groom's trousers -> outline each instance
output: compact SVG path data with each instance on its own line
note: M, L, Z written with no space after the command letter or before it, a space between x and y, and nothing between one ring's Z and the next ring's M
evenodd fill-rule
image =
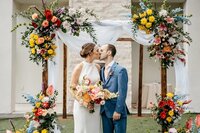
M102 115L103 129L103 133L126 133L127 117L120 118L119 120L115 120L114 122L113 118L109 118L107 117L105 112L104 112L100 115Z

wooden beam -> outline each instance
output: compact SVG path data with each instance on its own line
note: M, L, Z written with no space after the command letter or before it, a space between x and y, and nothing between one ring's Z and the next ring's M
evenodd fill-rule
M64 43L63 46L63 51L64 49L63 55L64 53L63 62L63 118L66 119L67 117L67 47Z
M43 66L42 77L42 92L45 96L46 95L46 91L48 87L48 61L46 60Z
M118 38L117 41L135 41L131 38Z
M167 92L167 68L162 67L162 64L161 67L161 95L163 100L166 96ZM167 130L165 126L162 126L162 133L166 132Z
M139 80L138 95L138 116L142 116L142 92L143 78L143 48L144 46L140 44L140 48L139 63Z

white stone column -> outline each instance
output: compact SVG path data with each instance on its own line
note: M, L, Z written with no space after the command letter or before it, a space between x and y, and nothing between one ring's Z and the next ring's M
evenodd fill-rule
M13 80L12 79L12 57L13 51L12 53L13 48L12 41L12 33L10 32L12 27L12 17L11 19L13 8L13 0L1 0L0 3L0 13L1 11L0 20L0 65L1 63L0 68L0 113L11 113L13 108L12 109L13 104L12 85Z
M189 81L189 94L190 92L189 98L192 99L191 106L191 111L196 112L200 112L200 104L199 100L200 92L200 58L199 60L200 54L200 35L199 37L200 29L200 16L199 9L200 1L198 0L187 0L185 6L185 13L189 15L190 14L194 15L193 16L190 20L191 20L192 25L186 27L186 31L190 33L190 35L193 40L193 41L189 47L188 48L188 63Z

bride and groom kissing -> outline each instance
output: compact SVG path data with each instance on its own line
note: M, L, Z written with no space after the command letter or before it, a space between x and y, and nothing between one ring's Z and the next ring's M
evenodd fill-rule
M114 58L116 54L116 49L114 45L110 44L104 45L100 47L92 43L87 43L82 46L82 50L80 52L80 56L85 59L75 67L72 75L71 82L71 86L77 86L85 76L91 80L91 84L94 84L100 80L103 82L102 88L107 89L111 92L118 93L118 97L106 100L104 105L94 104L81 105L79 102L79 99L75 98L73 111L74 121L74 133L126 133L127 117L127 111L125 102L127 93L128 83L128 77L127 70L114 61ZM101 60L105 62L105 66L101 68L99 65L93 62L95 60ZM95 112L90 114L87 108L94 108Z

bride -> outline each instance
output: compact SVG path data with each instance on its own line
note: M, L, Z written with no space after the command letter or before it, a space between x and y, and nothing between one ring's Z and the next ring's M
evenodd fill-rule
M84 61L77 65L74 69L71 80L71 86L75 86L82 82L83 77L87 76L86 77L91 80L92 85L93 84L100 80L100 76L99 71L100 71L100 67L99 65L94 63L93 61L100 58L100 54L96 45L92 43L87 43L82 46L82 50L80 52L80 56L84 58ZM85 105L86 104L82 105L79 103L79 99L75 98L74 105L73 113L74 119L74 133L101 133L101 124L100 109L100 105L93 105L89 104ZM96 109L94 113L89 113L89 110L87 110L92 108Z

